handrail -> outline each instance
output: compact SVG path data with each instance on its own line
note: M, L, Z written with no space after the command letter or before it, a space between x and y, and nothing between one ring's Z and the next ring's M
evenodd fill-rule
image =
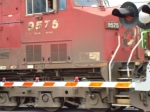
M129 65L131 58L133 54L133 50L134 51L136 47L135 46L137 45L135 45L130 54L129 59L128 57L127 68L127 76L129 77L130 76L129 69ZM137 27L136 26L134 33L134 39L136 37L137 33L136 31Z
M141 33L141 37L137 44L136 44L132 50L127 63L127 72L128 78L130 76L129 69L129 64L131 60L131 56L132 57L134 51L139 44L143 39L143 34L148 32L150 31L142 31Z
M118 52L120 45L120 35L118 34L117 33L118 37L118 45L113 55L112 56L112 57L109 64L109 81L111 81L111 64L116 55L117 51Z

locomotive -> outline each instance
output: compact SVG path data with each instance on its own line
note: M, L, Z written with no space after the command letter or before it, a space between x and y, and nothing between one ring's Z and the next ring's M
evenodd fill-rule
M146 72L149 56L149 35L148 31L144 31L144 39L142 39L141 30L137 25L138 23L142 25L142 28L147 29L147 24L144 24L139 21L139 12L136 6L132 3L128 2L122 5L120 10L118 6L114 7L109 7L109 2L106 0L30 0L0 0L1 15L0 22L0 77L2 80L0 83L0 107L5 110L14 110L20 107L29 107L42 108L50 112L54 112L66 105L69 108L89 108L96 112L96 111L100 111L104 112L109 111L121 110L129 106L149 111L149 93L147 89L143 90L141 86L134 85L133 81L140 81L144 86L144 82L147 78L147 72ZM128 9L129 6L132 9Z

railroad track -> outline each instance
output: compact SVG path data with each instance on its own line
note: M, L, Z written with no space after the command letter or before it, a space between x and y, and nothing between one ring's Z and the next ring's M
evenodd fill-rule
M20 108L16 111L6 111L0 110L0 112L48 112L43 109L41 109L37 108L39 109L33 108ZM72 109L64 108L58 111L59 112L94 112L88 109L79 109L81 108L77 109ZM144 111L140 111L135 109L130 108L132 109L128 109L121 111L115 111L118 112L142 112ZM100 112L100 111L99 110L99 112Z

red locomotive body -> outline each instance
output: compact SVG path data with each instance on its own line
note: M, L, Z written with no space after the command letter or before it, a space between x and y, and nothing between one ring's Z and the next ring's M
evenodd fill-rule
M74 77L78 76L81 81L84 77L87 80L100 80L107 81L109 80L108 71L109 68L108 65L113 56L115 62L112 68L114 70L113 73L112 81L116 81L117 79L122 80L116 71L120 66L120 64L127 62L130 55L131 51L135 45L139 38L139 29L135 27L130 29L124 28L120 23L118 18L111 15L112 11L115 7L102 7L101 1L95 0L50 0L51 4L51 9L49 10L49 0L0 0L0 17L0 39L1 37L0 46L0 78L6 77L6 80L11 81L31 81L35 80L35 77L39 77L41 81L48 81L61 80L65 81L70 80L74 80ZM140 59L144 61L144 53L141 47L138 47L132 56L132 62L140 62ZM84 107L95 108L110 108L109 104L104 104L100 107L93 102L95 106L86 103ZM103 95L103 98L107 97L106 90L100 90ZM6 91L13 97L15 92L11 93L10 90L1 90ZM28 97L28 101L30 99L30 95L24 94L24 96L22 95L19 97ZM40 87L38 92L40 91L41 93L47 91ZM117 52L116 51L119 42L118 40L120 36L120 46ZM74 94L70 94L68 101L72 102L72 95ZM39 104L37 107L40 107L40 101L38 102L32 100L32 102ZM73 105L73 103L69 103L66 101L67 106ZM77 104L80 101L79 98L75 98ZM45 108L47 110L53 110L54 107L49 107L49 109ZM81 93L76 97L82 97ZM7 111L6 105L2 105ZM32 96L37 95L35 91ZM45 106L44 104L41 104L41 108ZM67 97L62 95L61 93L60 97ZM14 110L13 106L9 110ZM55 91L54 89L49 91ZM17 96L20 96L19 92ZM61 107L59 104L57 107ZM46 98L49 96L45 96Z
M112 8L108 8L104 11L99 7L89 6L93 4L92 3L88 6L80 6L79 1L64 1L65 5L66 5L65 9L59 9L56 4L60 5L62 4L54 1L53 4L56 9L54 13L49 13L40 11L37 4L41 2L41 7L47 4L46 0L43 3L40 1L35 2L33 7L29 5L30 2L26 0L21 1L19 0L2 0L1 3L1 36L0 34L2 40L0 45L1 51L1 61L3 61L0 66L5 66L9 70L11 66L15 66L17 70L18 69L26 69L28 65L32 65L41 64L43 69L60 68L77 68L81 65L87 63L87 67L90 68L89 62L92 66L90 67L99 67L99 63L105 63L109 62L118 44L117 32L121 37L121 46L115 57L114 61L127 61L130 53L137 39L137 35L133 43L129 46L125 44L133 38L134 32L130 31L128 34L124 34L126 29L119 24L119 20L111 15ZM133 60L139 59L138 52L135 52L133 56ZM31 12L31 13L28 12L29 8L32 8ZM32 12L32 11L37 10L37 13ZM33 68L37 68L34 65ZM127 35L126 38L124 35Z

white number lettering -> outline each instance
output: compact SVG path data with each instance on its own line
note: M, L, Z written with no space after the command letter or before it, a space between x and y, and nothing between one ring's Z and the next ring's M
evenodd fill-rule
M34 23L33 22L29 22L28 25L28 30L30 31L34 29Z
M106 25L108 25L108 28L119 28L119 23L112 23L110 22Z
M34 27L35 27L36 30L38 30L42 28L42 23L44 22L40 21L37 21L36 24L36 26L34 26L34 23L35 22L29 22L28 25L28 30L30 31L34 29ZM57 29L59 25L58 21L57 20L53 20L52 24L52 28L55 29ZM45 20L45 29L47 29L51 21L52 20Z
M46 26L45 24L45 29L47 29L50 22L50 20L45 20Z
M119 24L117 22L116 24L116 28L119 28Z
M37 20L35 29L38 30L42 27L42 21L38 21Z
M111 28L113 28L113 23L108 23L108 27Z
M59 25L57 20L53 20L52 27L53 29L57 29Z

